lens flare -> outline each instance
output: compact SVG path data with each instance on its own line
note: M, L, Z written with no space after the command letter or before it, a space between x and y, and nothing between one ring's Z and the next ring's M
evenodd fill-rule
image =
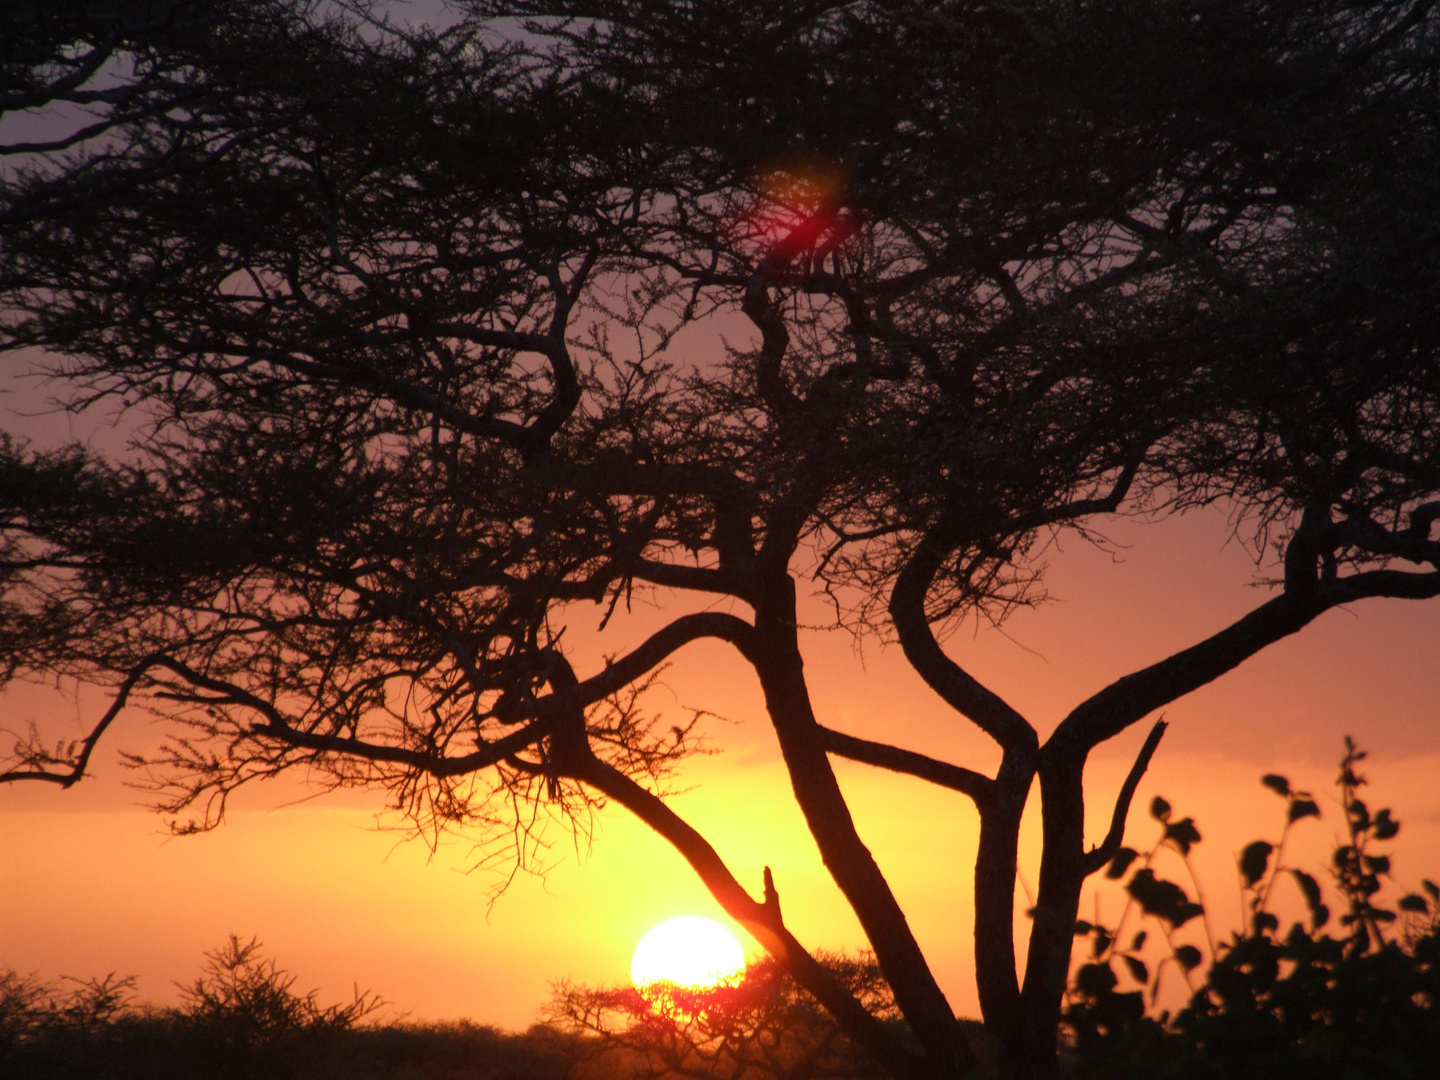
M812 209L815 205L830 201L837 197L844 187L844 174L837 168L809 164L791 163L764 170L761 174L761 190L768 199L793 211Z

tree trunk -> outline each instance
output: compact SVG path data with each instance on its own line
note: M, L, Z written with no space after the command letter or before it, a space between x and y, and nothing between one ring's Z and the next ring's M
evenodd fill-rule
M1042 756L1038 771L1040 781L1043 841L1039 888L1027 955L1027 965L1015 1037L1007 1043L1002 1032L1002 1054L1006 1075L1021 1080L1055 1080L1059 1075L1057 1037L1069 972L1080 894L1085 879L1083 762Z
M999 1036L1002 1046L1017 1043L1023 1037L1019 1027L1021 1006L1014 941L1014 893L1017 871L1018 837L1023 810L1034 774L1034 765L1029 754L1006 753L997 776L995 797L980 806L981 824L974 879L975 913L975 969L981 1010L988 1029Z
M798 643L792 580L786 575L783 586L772 588L757 609L758 671L766 701L797 800L827 868L858 917L904 1017L924 1051L928 1069L937 1080L958 1080L975 1065L974 1056L910 929L907 921L874 858L859 836L821 740L808 695Z

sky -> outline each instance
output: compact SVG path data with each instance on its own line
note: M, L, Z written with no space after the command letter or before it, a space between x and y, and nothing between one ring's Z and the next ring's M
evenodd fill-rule
M155 733L144 715L129 714L96 760L94 775L69 793L37 785L0 787L0 963L41 977L137 974L142 997L167 1003L229 933L262 939L266 951L327 1000L347 998L355 985L388 999L390 1016L424 1020L467 1017L519 1029L536 1019L559 979L594 985L624 982L632 950L647 928L677 914L724 917L677 855L617 806L602 811L588 843L552 829L548 874L517 876L499 898L474 837L455 837L434 851L382 828L380 795L355 792L315 798L296 780L243 791L224 826L209 835L171 840L126 781L115 750L146 745ZM1278 836L1284 804L1257 781L1276 770L1319 795L1323 816L1298 828L1288 863L1318 873L1341 824L1331 786L1345 733L1370 749L1371 807L1391 806L1404 825L1393 847L1399 886L1440 877L1440 729L1434 709L1440 604L1371 601L1334 613L1167 710L1171 726L1132 810L1127 843L1149 847L1157 827L1143 810L1156 792L1196 819L1204 836L1194 862L1220 935L1239 918L1234 858L1246 841ZM1251 553L1232 539L1224 514L1210 512L1154 525L1122 524L1109 553L1079 543L1052 554L1051 602L1004 625L960 632L947 643L953 654L1047 731L1075 702L1112 679L1211 632L1261 600ZM681 654L649 705L677 718L701 707L725 717L706 725L713 754L692 760L674 782L676 807L710 838L742 882L759 894L763 866L772 866L787 919L807 947L836 950L862 947L859 927L828 880L790 797L753 676L722 646L705 643ZM837 768L863 837L886 872L956 1011L975 1015L969 890L978 820L963 796L842 762ZM818 629L805 636L807 670L821 721L981 767L994 767L995 753L911 676L897 649ZM1089 838L1097 841L1147 723L1099 750L1087 771ZM100 708L97 698L31 689L0 700L5 728L36 718L78 725ZM597 643L614 650L654 626L660 611L643 608ZM1081 913L1116 918L1121 899L1113 887L1088 888ZM1037 871L1034 821L1024 836L1017 913Z
M633 948L648 928L678 914L725 918L678 856L618 806L603 810L588 838L551 829L544 875L518 874L501 894L481 836L452 837L433 850L394 831L377 792L318 796L295 777L242 791L217 832L173 840L128 781L116 752L153 746L157 733L147 716L131 711L101 746L89 778L69 792L42 785L0 785L0 965L44 978L136 974L141 997L168 1004L228 934L261 938L268 953L327 1001L346 999L357 985L388 1000L388 1018L471 1019L522 1029L542 1013L556 981L611 985L626 980ZM1440 604L1385 600L1338 610L1166 710L1171 726L1135 801L1126 842L1148 847L1157 828L1143 810L1156 792L1197 820L1204 839L1193 860L1219 935L1239 921L1235 855L1251 839L1277 837L1285 804L1259 784L1261 773L1279 772L1318 795L1323 817L1298 828L1288 864L1318 873L1342 825L1331 786L1344 734L1370 749L1371 806L1391 806L1404 825L1395 845L1395 891L1440 876L1440 663ZM1266 598L1253 551L1237 539L1222 506L1156 524L1119 522L1105 550L1075 540L1049 553L1051 602L1016 614L1003 628L965 626L947 642L952 655L1046 732L1074 705L1112 680L1216 631ZM705 722L712 754L690 760L674 781L673 805L708 837L755 896L770 865L792 930L811 949L852 950L864 945L858 925L827 877L792 799L752 673L725 646L700 643L679 655L649 704L680 720L700 708L724 718ZM963 796L841 761L836 766L862 835L887 874L953 1006L963 1015L976 1015L969 894L978 819ZM999 760L994 748L941 704L890 646L816 628L803 641L816 712L823 723L988 770ZM34 384L7 380L0 395L0 429L51 443L75 438L113 449L109 418L45 416ZM63 687L22 687L0 695L0 728L21 729L31 720L79 734L104 707L102 698ZM1097 842L1148 721L1096 752L1087 771L1088 838ZM601 610L579 611L569 640L614 653L652 630L677 601L664 593L596 636ZM1016 922L1020 930L1039 855L1033 814L1024 833ZM1122 902L1113 886L1088 887L1081 914L1117 918ZM812 601L803 618L818 627L827 621L823 603ZM17 373L27 359L6 357L0 377ZM413 6L416 19L439 5Z

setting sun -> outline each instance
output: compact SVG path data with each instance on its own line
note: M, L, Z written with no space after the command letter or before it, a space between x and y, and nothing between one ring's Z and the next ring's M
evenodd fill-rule
M633 955L631 970L632 980L638 988L658 982L665 982L688 988L710 988L730 980L744 971L745 961L741 944L731 932L714 921L702 917L684 916L671 919L654 927L642 938Z

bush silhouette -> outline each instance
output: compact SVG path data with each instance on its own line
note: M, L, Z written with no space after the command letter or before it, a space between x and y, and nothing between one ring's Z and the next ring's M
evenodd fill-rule
M182 988L185 1021L193 1028L232 1046L258 1045L304 1033L348 1028L383 1005L380 999L357 989L353 1001L345 1005L320 1006L317 990L301 995L292 990L297 978L263 956L258 938L242 944L233 933L225 945L207 954L204 973L191 984Z
M134 979L115 977L53 985L9 971L0 971L0 1075L11 1080L325 1080L557 1080L564 1075L574 1041L545 1030L517 1036L474 1024L374 1025L368 1022L382 1003L376 996L358 991L348 1004L321 1005L316 992L296 993L296 978L262 953L258 940L243 943L233 934L223 946L207 954L201 975L182 989L182 1006L171 1009L142 1008L133 1001Z
M1440 887L1426 879L1422 893L1406 893L1391 908L1381 901L1382 880L1390 875L1391 857L1378 848L1398 835L1400 825L1387 808L1372 812L1358 792L1367 782L1357 768L1366 755L1347 737L1337 783L1348 836L1334 850L1330 872L1335 898L1341 902L1340 937L1326 932L1333 916L1320 882L1310 873L1283 865L1284 843L1293 824L1320 815L1316 800L1274 773L1261 781L1287 802L1284 826L1278 841L1256 840L1243 849L1238 862L1249 924L1225 943L1211 946L1211 965L1185 1007L1175 1014L1146 1015L1147 993L1152 1009L1168 964L1193 978L1204 963L1199 948L1174 942L1174 931L1204 910L1177 884L1156 878L1149 864L1161 849L1185 856L1200 837L1191 819L1172 824L1169 805L1157 798L1151 814L1162 824L1162 837L1148 854L1122 848L1107 876L1123 879L1134 903L1158 926L1169 947L1153 974L1141 953L1148 936L1142 929L1122 945L1121 931L1081 921L1075 932L1092 940L1092 957L1076 974L1066 1017L1081 1077L1158 1080L1358 1079L1393 1080L1440 1076ZM1275 884L1288 877L1307 902L1308 919L1285 930L1268 905Z

